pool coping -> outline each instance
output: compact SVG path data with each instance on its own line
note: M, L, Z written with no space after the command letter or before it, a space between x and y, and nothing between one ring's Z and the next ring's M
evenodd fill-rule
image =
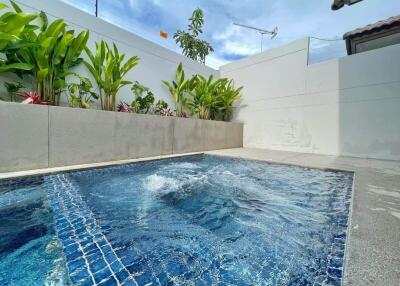
M35 176L113 166L141 162L201 154L239 158L265 162L326 170L353 172L353 191L350 209L344 261L343 285L368 285L397 286L400 279L400 161L391 161L322 155L250 148L235 148L201 152L195 152L116 161L52 168L4 173L0 173L0 179L6 179Z
M10 172L0 173L0 180L5 179L21 178L25 177L38 176L42 176L59 173L93 169L109 167L128 164L135 163L173 158L186 157L184 156L198 155L205 154L205 152L189 152L191 153L173 154L156 156L150 157L130 159L124 160L112 161L93 163L74 165L67 166L61 167L54 167L38 169L21 171L14 171Z

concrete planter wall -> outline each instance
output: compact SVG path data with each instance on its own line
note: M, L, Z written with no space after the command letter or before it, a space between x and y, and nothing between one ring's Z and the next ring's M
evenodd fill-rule
M235 123L155 116L90 110L9 103L1 103L0 108L0 172L4 172L92 163L173 154L237 147L242 147L243 127L242 123Z

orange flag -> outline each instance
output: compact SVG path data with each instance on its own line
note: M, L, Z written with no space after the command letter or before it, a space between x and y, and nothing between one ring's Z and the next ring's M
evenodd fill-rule
M165 39L169 38L168 37L168 33L164 31L160 31L160 37L164 38Z

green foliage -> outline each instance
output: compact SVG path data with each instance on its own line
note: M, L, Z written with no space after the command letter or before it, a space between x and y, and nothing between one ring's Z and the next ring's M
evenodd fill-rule
M7 11L0 16L0 54L2 54L0 61L0 73L7 72L12 72L18 70L28 71L32 69L32 65L28 63L12 62L8 62L5 55L16 49L19 49L27 46L32 43L26 39L28 35L34 32L38 27L30 24L40 15L33 13L24 13L15 2L11 1L14 11ZM0 10L7 8L7 5L0 3Z
M4 85L8 93L10 101L13 102L17 101L17 96L21 89L24 87L22 83L18 82L18 83L5 82Z
M208 78L198 75L195 78L195 82L194 89L190 92L191 96L188 100L188 105L192 113L192 115L197 114L200 119L210 119L210 115L212 110L216 110L220 99L218 94L218 90L221 84L225 81L221 79L214 81L212 75Z
M125 86L133 83L124 79L125 75L134 67L137 65L139 58L134 56L125 61L125 54L120 55L117 47L114 43L112 50L103 40L99 43L96 43L96 52L94 55L87 47L85 50L90 60L91 61L85 61L84 63L92 75L99 88L101 107L104 110L114 111L116 107L116 97L119 90L124 86Z
M186 96L193 88L194 83L195 81L195 77L189 80L185 79L185 75L181 62L178 66L176 73L175 80L171 83L167 81L163 81L164 85L167 87L175 102L176 110L176 116L180 117L184 116L184 107L186 106L187 100Z
M179 44L182 49L183 54L188 57L194 60L204 64L206 56L210 53L214 51L211 45L207 42L198 38L199 35L203 33L202 28L204 24L204 16L203 11L199 8L197 8L189 19L188 31L179 30L175 33L173 37L178 45Z
M67 30L67 25L63 19L58 19L48 25L48 20L46 14L42 12L38 16L40 20L40 26L25 26L24 32L19 34L20 41L7 45L7 50L5 53L7 57L6 63L12 67L18 66L22 71L16 73L21 77L25 75L32 76L34 83L34 89L37 93L41 102L47 102L53 105L59 105L59 99L62 92L67 86L66 79L71 73L71 69L82 62L81 54L87 43L89 36L89 32L85 31L75 35L74 30ZM13 6L19 14L23 13L14 2ZM34 19L32 15L30 18Z
M98 95L94 92L93 91L93 86L91 82L88 78L77 75L79 79L79 83L72 83L68 85L68 89L70 98L70 105L71 107L90 108L90 104L94 102L93 98L94 99L98 99Z
M191 111L192 116L197 116L201 119L212 119L229 120L233 110L233 105L235 101L239 100L242 87L238 88L234 88L233 80L229 80L225 78L214 80L213 75L206 78L200 75L196 75L189 79L185 79L184 71L181 63L178 67L175 80L171 83L167 81L163 81L171 94L176 104L176 116L183 116L185 107Z
M152 108L154 104L155 99L153 94L148 87L141 85L137 80L132 87L131 89L134 93L135 95L135 99L131 104L131 106L134 112L147 114Z
M165 109L168 109L168 103L163 100L158 100L160 101L157 101L156 105L155 103L156 109L157 111Z
M167 102L166 102L163 100L159 100L155 105L155 114L157 114L163 116L173 116L175 115L174 112L169 109L168 106Z
M100 99L101 109L114 111L116 107L116 98L120 88L133 83L125 79L128 72L138 64L139 58L135 56L125 59L125 54L120 54L115 44L111 47L104 41L97 43L94 54L86 47L90 32L85 31L75 35L74 31L68 29L67 25L63 19L59 19L49 24L46 14L42 12L34 14L24 12L15 2L11 1L12 11L7 11L0 15L0 72L12 72L22 78L29 76L33 78L34 90L20 94L22 83L4 83L11 101L16 101L16 96L21 95L26 103L34 103L58 105L62 92L67 91L70 98L71 107L89 108L95 99ZM186 79L182 64L179 64L173 82L163 81L175 101L176 116L186 117L185 110L189 109L193 115L203 119L216 119L229 120L232 113L234 102L239 99L242 88L235 88L232 80L224 79L215 79L211 76L207 78L199 75ZM180 45L185 55L193 59L204 63L206 56L214 49L206 42L197 38L201 35L204 22L204 17L202 9L196 9L189 20L188 31L177 31L173 37ZM120 112L154 113L166 116L174 115L165 101L160 100L154 105L155 99L153 93L146 87L136 81L131 89L135 95L135 99L130 106L123 102L117 107ZM73 68L83 62L90 72L98 88L98 95L94 90L94 86L89 79L72 72ZM85 61L80 57L84 49L90 60ZM68 84L66 80L75 76L79 81ZM8 7L4 4L0 3L0 11Z
M217 92L219 98L216 110L216 118L219 114L220 115L222 120L226 121L230 121L231 117L233 110L233 106L234 102L240 99L241 95L240 94L243 88L244 87L235 88L233 82L233 80L223 79L224 83L219 86L219 90Z

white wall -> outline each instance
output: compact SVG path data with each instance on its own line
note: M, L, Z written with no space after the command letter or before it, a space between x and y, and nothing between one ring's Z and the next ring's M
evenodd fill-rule
M133 81L137 80L142 84L150 87L157 99L165 99L173 108L173 102L167 90L162 83L162 80L172 80L175 75L175 71L179 63L183 63L185 72L190 76L192 74L201 74L207 76L211 74L218 76L218 71L191 60L183 56L111 24L62 2L57 0L17 0L16 2L26 11L45 11L51 21L57 18L64 18L71 28L78 32L85 30L90 30L90 37L88 46L94 48L94 43L103 39L110 43L115 42L119 48L121 53L125 53L129 56L137 55L140 59L139 64L127 75L127 79ZM119 99L131 102L133 97L130 87L123 88L119 95ZM85 68L81 67L78 71L82 74L89 76Z
M235 111L235 120L245 122L244 139L244 146L271 149L325 154L400 160L400 45L393 46L312 65L307 65L308 51L308 39L303 39L279 48L221 67L221 76L234 78L235 84L244 86L242 106Z

